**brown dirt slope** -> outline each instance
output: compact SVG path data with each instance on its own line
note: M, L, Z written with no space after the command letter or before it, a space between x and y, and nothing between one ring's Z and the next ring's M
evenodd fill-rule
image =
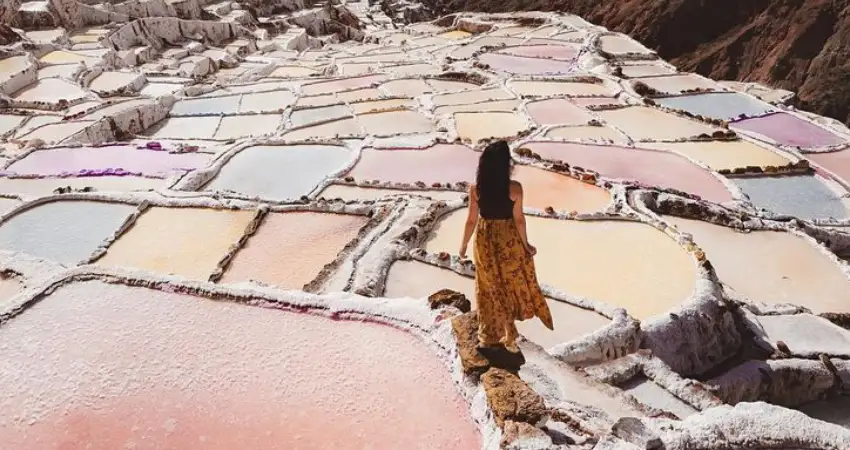
M850 30L850 0L623 0L615 1L579 0L424 0L433 10L443 13L462 11L508 12L537 10L570 12L581 16L589 21L629 35L657 51L664 58L686 71L694 71L716 79L754 81L798 92L797 106L850 124Z

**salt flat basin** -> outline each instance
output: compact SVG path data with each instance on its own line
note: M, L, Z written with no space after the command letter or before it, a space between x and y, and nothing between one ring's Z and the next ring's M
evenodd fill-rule
M4 310L11 304L10 300L19 293L24 290L25 286L23 282L17 278L4 275L0 275L0 310Z
M399 110L395 111L391 111L360 114L357 115L357 120L368 135L387 136L389 135L413 133L423 133L435 131L435 126L433 122L418 111L412 110Z
M669 140L694 137L704 133L709 135L721 129L681 117L652 108L640 106L631 106L619 109L599 111L596 113L610 125L617 127L631 138L637 140L649 139L658 140Z
M691 159L701 162L713 170L730 170L752 166L762 167L771 166L784 166L791 163L789 159L773 151L747 141L739 140L735 141L713 141L666 143L651 143L641 144L642 147L673 151L684 155Z
M512 137L521 132L529 129L529 123L522 117L513 112L462 112L454 114L454 119L458 136L465 140L468 140L474 143L487 138L499 138Z
M166 95L174 95L184 87L183 85L175 83L148 83L138 92L142 96L154 98Z
M228 190L246 195L277 200L296 199L308 194L325 178L344 169L354 157L353 153L343 146L321 145L294 145L290 146L254 146L243 149L229 160L221 169L219 173L204 189L209 191L216 190Z
M556 98L528 103L526 107L531 118L539 125L585 125L593 118L587 110L576 105L567 99L561 98Z
M308 67L298 66L297 65L293 66L282 66L278 67L268 75L269 77L288 78L298 78L311 76L320 73L314 69Z
M87 92L71 82L56 78L46 78L38 81L20 90L15 94L14 98L19 101L36 102L41 102L49 104L56 104L61 99L68 101L73 101L81 99L87 96Z
M237 254L223 277L222 282L236 282L254 280L285 288L300 289L319 275L325 265L333 262L344 246L357 237L359 231L366 223L368 219L364 216L307 212L294 212L292 213L272 213L265 218L259 230Z
M205 165L212 155L203 153L172 153L135 148L135 146L120 145L116 146L39 149L10 165L5 171L22 175L54 176L69 173L77 173L85 171L102 171L119 169L125 172L163 177L192 170Z
M609 143L624 145L629 143L628 138L610 127L604 126L564 126L552 128L546 132L545 136L552 138L560 138L568 140L593 140L611 142Z
M441 289L451 289L464 294L473 303L473 308L477 309L475 293L474 279L460 275L448 270L415 261L396 261L391 267L388 275L386 289L384 296L390 298L410 297L423 299ZM548 299L547 301L553 316L554 330L549 330L536 318L516 323L518 329L523 336L541 346L546 348L582 337L603 327L609 323L608 319L594 312L576 307L556 300Z
M13 56L6 58L0 60L0 82L4 82L10 79L12 76L24 71L30 64L27 55L21 55L19 56Z
M386 82L381 87L392 95L399 96L407 96L414 97L428 93L433 91L433 89L424 79L400 79Z
M736 131L752 133L763 136L781 145L810 148L817 147L823 147L841 144L846 142L843 138L810 122L787 113L777 113L761 117L748 119L733 123L729 126Z
M0 115L0 136L11 132L17 129L27 118L27 116L9 115Z
M606 86L600 83L587 83L571 81L540 81L520 80L508 82L511 89L523 97L534 97L560 95L601 96L613 95L614 92Z
M21 126L16 127L12 136L17 138L25 135L36 129L46 125L61 122L62 118L61 116L45 115L36 115L31 117Z
M237 113L239 107L240 95L230 95L232 96L209 97L188 99L177 101L173 106L169 114L174 117L179 116L206 115L233 114Z
M136 83L143 84L145 79L143 75L132 72L104 71L90 82L89 88L94 91L108 93L113 93L121 89L127 89L131 87Z
M639 376L630 380L620 387L628 394L633 396L638 401L646 405L660 410L669 412L682 419L698 413L696 409L675 396L671 393L651 380L643 376Z
M476 84L469 82L447 79L433 78L425 80L432 88L434 92L452 92L478 89L480 87Z
M610 194L604 189L560 174L530 166L517 165L514 169L513 178L523 184L524 200L524 207L543 209L551 206L556 210L562 211L595 212L604 209L611 199Z
M80 52L72 52L61 50L55 50L44 55L39 58L39 62L47 64L70 64L82 62L89 68L100 61L100 57L89 56L85 55Z
M352 111L356 114L362 114L386 109L409 108L416 108L416 103L413 99L401 98L395 98L391 99L373 101L369 101L357 103L353 103L349 105Z
M806 158L812 161L835 174L846 182L850 182L850 151L846 150L836 152L820 153L812 153L806 154Z
M382 150L370 148L362 150L360 158L352 170L348 174L358 180L377 180L386 182L407 183L411 184L421 181L429 186L434 183L456 183L464 181L471 183L474 179L480 153L462 145L444 144L439 144L423 149L398 149Z
M243 94L240 101L239 110L240 113L254 113L277 112L281 112L286 108L294 104L295 96L291 91L271 91L269 92L249 93Z
M472 42L455 48L449 55L454 59L466 59L470 58L484 47L495 47L505 45L520 45L524 40L523 38L513 37L491 36L485 36L476 39Z
M336 185L330 185L321 192L318 196L328 199L335 199L339 198L346 201L353 201L376 200L387 196L412 195L426 196L436 200L450 201L462 199L464 192L452 191L428 190L406 190L396 189L366 188L354 186Z
M343 104L339 104L328 106L295 110L290 115L290 122L292 127L299 127L315 123L352 116L352 110Z
M565 61L572 61L577 57L580 47L571 45L524 45L520 46L507 47L496 51L495 53L516 56L535 58L541 58Z
M9 211L23 203L19 200L10 198L0 198L0 214L4 214ZM0 190L0 192L8 193L8 191Z
M479 62L488 66L491 70L521 75L541 75L550 74L554 75L570 73L575 70L575 64L571 61L562 61L550 59L531 58L493 53L486 53L478 57Z
M50 195L59 187L70 187L74 189L92 188L97 191L111 191L118 192L141 191L164 188L168 186L169 181L164 179L133 176L100 176L98 177L34 178L12 178L0 177L0 192L24 195L43 196Z
M848 217L847 205L839 193L828 187L819 177L811 175L795 175L790 176L739 178L731 179L750 199L756 207L766 209L778 214L789 215L804 219L831 218L842 219Z
M489 88L478 90L469 90L458 92L444 94L434 95L432 101L436 107L443 106L467 104L471 104L489 101L514 99L512 94L500 88Z
M72 450L130 448L145 450L203 447L208 450L306 448L361 449L365 448L480 449L480 437L465 404L453 387L448 370L426 345L407 333L389 327L365 322L335 321L313 315L280 311L145 289L92 281L63 286L0 329L0 381L4 386L0 412L0 447L27 450L58 448ZM55 339L56 327L62 328L62 339Z
M278 126L282 123L282 116L278 114L258 114L254 115L244 115L228 116L222 117L218 129L213 137L218 140L225 140L274 134L277 130Z
M603 51L610 54L645 53L652 53L638 42L624 35L606 35L599 38L599 48Z
M732 196L721 181L703 169L680 156L667 152L621 147L566 143L533 142L523 145L545 159L566 162L570 164L597 171L603 176L614 179L633 180L650 185L672 188L698 195L710 201L721 202L732 200Z
M173 117L160 122L147 131L152 138L157 139L163 139L167 138L178 139L212 139L221 121L221 117L217 116L208 116L206 117Z
M753 98L739 93L731 92L727 93L708 93L675 97L659 98L654 101L665 107L687 111L693 114L720 120L730 120L738 118L742 115L749 117L760 116L776 110L772 106Z
M334 138L352 136L358 136L364 134L362 129L358 123L354 118L346 118L317 125L309 126L291 131L285 134L284 138L292 141L296 141L311 138Z
M163 274L174 274L196 279L206 280L216 268L218 263L227 253L230 246L236 244L255 215L254 211L242 210L237 211L194 208L179 208L151 207L138 217L134 225L108 248L107 253L96 262L105 266L121 266L141 269Z
M366 88L378 84L386 79L386 76L382 74L363 76L348 78L342 78L310 84L302 86L301 95L314 95L325 94L362 88Z
M722 226L665 215L664 219L684 232L691 234L714 267L720 280L737 293L752 301L770 304L781 303L792 303L804 306L815 312L850 312L850 282L838 267L814 246L792 233L769 231L753 231L749 233L741 233Z
M723 90L722 86L711 80L689 73L675 75L640 78L634 79L632 83L641 82L654 89L662 93L669 94L676 94L690 90L700 89Z
M519 99L511 99L507 100L489 101L479 103L443 106L438 107L434 109L434 114L438 116L449 115L459 112L476 112L505 111L513 111L517 109L521 103Z
M633 78L672 74L676 72L676 70L665 65L649 63L635 63L633 64L623 64L618 67L622 68L623 75Z
M116 232L129 215L136 211L136 206L124 204L87 201L54 201L30 208L12 217L0 226L0 249L25 253L37 257L68 265L75 265L89 259L98 247Z
M640 319L645 319L665 312L679 305L692 295L696 274L696 267L690 256L672 239L660 231L646 224L622 221L587 221L561 220L526 216L529 240L539 249L534 261L540 282L564 291L569 294L601 301L627 309L630 314ZM447 215L437 224L425 246L427 251L456 254L468 210L461 209Z
M57 123L53 123L43 126L17 138L25 140L41 139L46 143L59 143L67 139L84 130L89 126L94 124L94 121L84 120L78 121L66 121Z

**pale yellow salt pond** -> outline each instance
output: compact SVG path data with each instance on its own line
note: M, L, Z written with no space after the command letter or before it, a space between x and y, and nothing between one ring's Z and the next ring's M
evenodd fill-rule
M24 140L40 139L47 143L58 143L63 141L84 130L96 122L90 121L70 121L68 122L54 123L46 125L36 129L29 133L20 137Z
M565 126L561 127L552 128L546 132L545 136L551 138L558 138L568 140L586 140L609 141L619 145L628 144L629 140L619 132L607 126Z
M298 66L279 66L267 76L274 78L296 78L314 76L320 72L308 67Z
M331 185L322 191L319 196L328 199L335 199L339 198L346 201L360 201L377 200L381 198L404 195L415 195L426 196L435 200L450 201L462 199L464 192L429 190L405 190L378 188L366 188L354 186L338 185Z
M223 277L222 282L236 282L253 280L285 288L300 289L315 278L325 265L332 262L345 245L357 237L359 231L369 219L364 216L308 212L297 212L293 213L272 213L265 218L262 225L237 254Z
M474 143L486 138L501 138L512 137L519 133L528 129L529 123L522 117L513 112L463 112L454 114L454 119L458 135L463 139L468 140Z
M520 96L525 97L544 97L560 95L581 96L609 96L615 94L610 88L601 83L592 83L552 81L513 81L509 83L509 87Z
M402 79L385 82L381 87L392 95L415 97L427 93L432 92L433 88L423 79Z
M93 80L92 80L89 86L90 89L99 92L110 93L122 89L126 89L143 77L143 76L137 73L112 71L104 71Z
M46 64L69 64L82 62L89 66L99 62L100 58L92 57L81 54L61 50L57 50L48 53L42 56L39 61Z
M435 130L434 124L427 118L418 112L411 110L400 110L396 111L392 111L373 113L361 114L357 116L357 120L368 135L383 136L402 133L421 133L433 131Z
M6 58L0 60L0 81L6 81L12 76L25 70L30 64L27 55L22 55L20 56L13 56Z
M792 162L778 153L746 141L733 141L688 142L674 143L660 143L642 144L641 147L665 150L676 152L703 163L713 170L720 170L725 169L730 170L752 166L762 167L769 166L783 166Z
M129 176L120 177L89 177L67 178L0 178L0 192L23 195L40 196L51 195L56 188L69 186L73 189L81 189L87 187L93 188L97 191L111 191L118 192L139 191L157 189L166 187L167 180L159 179Z
M610 125L618 128L633 139L638 140L646 139L663 140L693 137L703 134L710 134L721 129L648 107L638 106L631 106L618 109L597 111L598 115Z
M641 53L650 53L650 51L636 41L624 35L607 35L599 38L598 44L600 49L605 52L612 54Z
M174 274L192 278L206 280L216 268L218 263L227 253L231 245L236 244L255 215L253 211L239 211L193 208L174 208L152 207L139 216L134 225L108 248L108 252L96 263L107 266L120 266L137 268L165 274Z
M476 309L474 279L457 274L451 271L415 261L396 261L391 267L388 275L384 297L399 298L403 297L424 298L441 289L450 289L463 293L473 304ZM541 346L547 348L582 337L603 327L609 323L608 319L592 311L585 310L556 300L547 299L548 304L553 316L554 330L549 330L536 318L529 320L517 322L517 327L523 336Z
M524 207L543 209L550 206L559 211L576 211L581 213L601 211L610 202L611 196L605 189L553 172L529 166L516 165L512 177L523 184L524 196Z
M692 295L697 272L692 258L672 239L660 231L646 224L622 221L583 221L550 219L527 216L528 238L538 249L535 264L540 282L574 295L600 301L627 309L630 314L640 319L645 319L665 312L678 306ZM460 239L468 210L462 209L449 214L436 225L425 247L428 252L457 254Z
M460 30L454 30L439 34L438 36L442 38L458 40L467 38L473 35L471 33Z
M397 99L391 99L354 103L350 105L351 110L356 114L362 114L375 111L399 108L411 108L415 107L415 102L411 99L406 99L401 98Z
M282 116L278 114L258 114L254 115L232 116L222 117L218 128L215 134L215 139L222 140L232 139L246 137L252 137L272 134L276 132L277 128L282 122Z
M355 136L363 134L361 127L354 118L345 118L347 119L336 120L318 125L298 129L284 134L284 138L291 141L300 140L311 138L330 138L351 136Z
M701 247L716 270L719 279L737 293L752 301L768 303L791 303L805 306L816 313L829 312L850 312L850 282L837 265L832 262L821 252L803 239L790 233L770 231L736 232L729 228L694 220L689 220L665 215L665 220L676 226L682 231L693 235L695 243Z
M16 93L15 99L20 101L35 102L41 102L51 104L55 104L61 99L68 101L74 101L86 97L88 93L73 83L57 78L47 78L38 81L22 89Z

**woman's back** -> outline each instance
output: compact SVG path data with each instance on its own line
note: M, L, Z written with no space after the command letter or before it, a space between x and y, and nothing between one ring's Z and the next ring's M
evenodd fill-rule
M480 216L485 219L511 219L513 216L514 201L511 197L510 190L493 193L486 193L482 197L480 187L478 190L478 206Z

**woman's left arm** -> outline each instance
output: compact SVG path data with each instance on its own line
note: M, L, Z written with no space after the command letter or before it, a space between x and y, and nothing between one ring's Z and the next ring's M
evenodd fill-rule
M471 238L477 224L479 212L478 211L478 205L475 185L470 185L468 194L469 199L468 214L465 224L459 256L465 259L466 257L468 243Z

